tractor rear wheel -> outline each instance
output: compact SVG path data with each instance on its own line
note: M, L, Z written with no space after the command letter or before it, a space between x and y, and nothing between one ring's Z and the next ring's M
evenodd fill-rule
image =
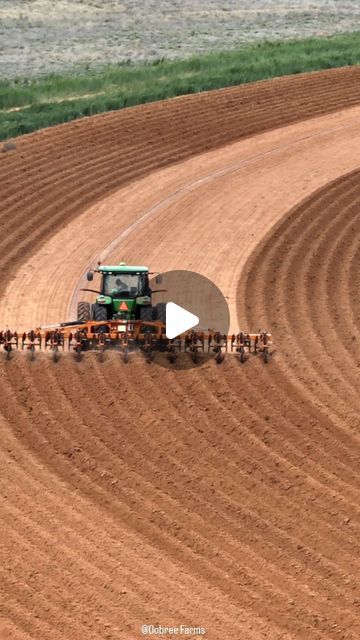
M140 310L140 319L145 322L153 322L156 318L155 308L151 306L143 306ZM144 331L150 333L154 332L155 329L152 327L144 327Z
M145 322L152 322L154 319L154 308L150 306L142 306L140 310L140 319Z
M87 322L91 320L91 310L90 303L88 302L82 301L78 303L77 314L77 318L79 322Z
M107 312L107 308L104 306L97 303L96 302L93 306L93 318L95 322L100 322L109 320L108 319ZM108 326L106 325L102 325L95 327L95 332L98 333L104 333L108 332Z
M155 318L165 324L166 322L166 303L165 303L159 302L161 303L156 304L155 311Z

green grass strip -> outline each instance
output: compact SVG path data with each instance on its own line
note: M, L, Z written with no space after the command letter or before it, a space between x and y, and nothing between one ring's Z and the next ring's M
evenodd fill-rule
M18 78L14 80L0 80L0 139L6 139L46 127L91 115L166 98L247 83L279 76L360 64L360 31L328 37L297 40L266 42L245 46L235 50L192 57L184 60L172 61L162 60L150 63L113 65L98 71L85 71L64 75L53 74L35 79Z

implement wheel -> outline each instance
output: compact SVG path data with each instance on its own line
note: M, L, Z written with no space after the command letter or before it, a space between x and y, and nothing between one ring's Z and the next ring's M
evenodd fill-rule
M217 364L221 364L223 362L224 358L224 356L221 350L222 349L219 349L216 354L215 359Z
M79 322L87 322L91 320L91 310L90 303L88 302L83 301L78 303L77 314L77 318Z

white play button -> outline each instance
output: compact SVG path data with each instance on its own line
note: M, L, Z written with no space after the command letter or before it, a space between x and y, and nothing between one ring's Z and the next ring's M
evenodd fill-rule
M172 339L176 337L199 324L199 318L180 306L172 302L168 302L166 305L166 336L168 339Z

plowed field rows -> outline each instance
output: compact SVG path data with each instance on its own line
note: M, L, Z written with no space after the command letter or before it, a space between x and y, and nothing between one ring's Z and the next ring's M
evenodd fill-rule
M56 365L44 354L31 363L21 355L0 363L1 573L0 638L22 640L140 640L142 624L204 627L212 640L356 640L360 637L359 474L360 241L360 70L346 69L289 78L139 107L51 129L17 140L17 151L1 155L0 324L20 328L72 315L83 272L96 257L149 264L155 269L191 268L213 278L228 296L233 326L272 329L277 350L268 366L253 358L244 365L229 356L220 367L211 361L198 368L170 369L146 363L137 354L127 366L112 352L102 364L92 353L79 363L64 355Z

